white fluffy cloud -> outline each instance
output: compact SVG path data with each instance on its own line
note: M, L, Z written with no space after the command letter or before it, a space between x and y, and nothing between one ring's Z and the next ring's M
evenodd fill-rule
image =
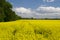
M29 9L22 7L18 8L15 8L16 12L25 13L31 13L31 9L27 8Z
M55 8L57 7L38 7L37 10L42 12L51 13L60 13L60 8L59 7Z
M56 0L42 0L45 2L54 2Z
M26 17L31 18L29 17L40 18L59 18L60 16L60 8L58 7L45 7L41 6L39 7L34 10L30 8L18 7L20 8L14 8L14 10L17 14L18 15L22 17Z
M18 15L22 17L33 17L33 13L36 13L34 11L29 8L20 7L18 8L14 8L14 10L17 14Z

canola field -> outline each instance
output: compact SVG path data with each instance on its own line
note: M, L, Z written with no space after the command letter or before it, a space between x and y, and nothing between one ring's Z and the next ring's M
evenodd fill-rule
M0 22L0 40L60 40L60 20L16 20L18 21L8 22Z

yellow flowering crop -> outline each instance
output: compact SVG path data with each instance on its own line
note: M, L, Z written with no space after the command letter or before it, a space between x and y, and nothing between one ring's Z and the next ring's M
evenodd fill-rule
M60 40L60 20L16 20L18 21L8 22L0 22L0 40Z

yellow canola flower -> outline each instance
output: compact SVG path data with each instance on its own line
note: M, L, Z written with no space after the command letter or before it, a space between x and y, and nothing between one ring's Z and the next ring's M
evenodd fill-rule
M60 20L16 20L18 21L6 22L0 22L0 40L60 40Z

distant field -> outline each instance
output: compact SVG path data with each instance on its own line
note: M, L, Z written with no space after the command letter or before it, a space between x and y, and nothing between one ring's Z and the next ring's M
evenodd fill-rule
M18 21L8 22L1 22L0 25L0 40L60 40L60 20L16 20Z

